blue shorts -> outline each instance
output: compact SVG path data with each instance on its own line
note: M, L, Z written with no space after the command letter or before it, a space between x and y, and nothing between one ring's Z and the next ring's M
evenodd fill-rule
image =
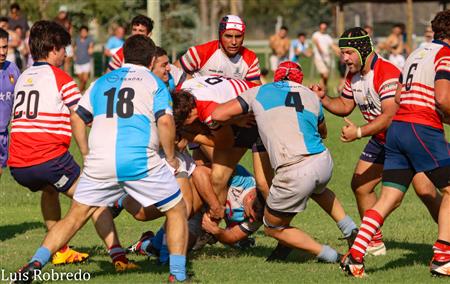
M8 158L8 131L6 131L0 133L0 167L2 168L6 167L6 163Z
M28 167L11 167L10 170L11 174L18 183L34 192L41 190L44 186L51 185L59 192L65 192L70 189L72 185L76 182L80 174L80 168L68 151L60 156L41 164Z
M450 150L449 145L445 138L444 133L442 130L427 126L408 122L393 121L387 132L387 138L385 146L386 156L384 170L390 170L411 169L415 172L420 172L429 171L443 167L450 166Z
M384 164L385 158L385 149L384 144L383 144L376 139L372 137L367 144L364 149L360 156L360 160L376 164Z

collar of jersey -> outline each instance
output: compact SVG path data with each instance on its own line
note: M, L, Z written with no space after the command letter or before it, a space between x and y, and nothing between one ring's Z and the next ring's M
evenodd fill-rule
M2 70L6 70L10 64L10 61L5 61L2 67Z
M125 63L122 65L122 69L124 67L128 67L139 68L149 70L148 68L142 65L140 65L129 63Z
M436 39L432 41L434 43L443 45L448 47L449 49L450 47L450 45L443 41L439 40L436 40Z
M35 62L34 61L33 66L37 66L50 65L49 63L45 62Z

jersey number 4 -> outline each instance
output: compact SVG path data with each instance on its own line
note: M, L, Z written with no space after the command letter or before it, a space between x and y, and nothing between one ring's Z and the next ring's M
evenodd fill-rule
M118 116L122 118L128 118L132 116L134 112L134 106L132 101L135 95L134 89L130 88L121 88L118 93L118 99L116 103L116 111ZM112 88L107 91L103 94L107 97L107 103L106 118L112 118L114 113L114 99L116 91L116 88Z
M299 93L297 92L288 92L288 93L285 100L285 106L290 107L295 107L297 113L298 112L303 112L304 108L304 106L302 103L302 101Z

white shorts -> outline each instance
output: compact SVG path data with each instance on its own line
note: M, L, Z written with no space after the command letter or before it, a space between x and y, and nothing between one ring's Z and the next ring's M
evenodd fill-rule
M91 62L87 62L89 63L81 64L74 64L74 73L78 75L84 73L90 73L91 71Z
M196 167L195 161L193 159L187 151L182 151L184 152L175 151L176 157L179 161L179 167L177 171L176 178L190 178L192 174ZM160 151L159 154L166 164L171 172L173 173L176 171L166 162L165 158L165 155L163 151Z
M333 162L329 151L325 150L324 152L306 157L301 161L295 164L280 168L276 172L267 200L267 206L276 211L286 213L297 213L305 210L307 202L311 194L319 194L323 192L332 175Z
M85 205L102 207L106 206L110 206L124 194L127 193L137 201L144 207L155 205L162 213L172 208L182 200L182 194L175 178L166 166L162 165L160 168L153 169L149 172L149 176L139 180L116 182L106 182L99 180L88 179L83 173L81 176L73 197L78 202Z
M329 74L330 70L331 62L327 60L326 62L323 58L319 58L315 57L314 60L315 67L316 67L320 75L321 74Z

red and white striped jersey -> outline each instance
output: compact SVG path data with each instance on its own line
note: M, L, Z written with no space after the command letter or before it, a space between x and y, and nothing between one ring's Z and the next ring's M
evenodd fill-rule
M378 117L382 113L381 102L386 99L394 99L400 74L400 70L390 62L380 57L379 58L376 53L371 65L371 69L366 75L361 75L359 72L355 74L348 73L342 95L344 98L353 99L358 106L364 118L369 123ZM381 132L373 136L381 142L385 142L385 132Z
M221 76L237 79L243 79L249 81L260 79L260 70L258 58L254 52L244 47L242 47L238 54L234 58L229 58L220 48L219 40L215 40L204 44L192 47L180 58L181 65L186 73L196 76L204 76L208 75Z
M435 105L435 98L434 91L435 81L441 79L450 80L450 46L444 42L438 41L433 41L417 49L408 57L401 77L402 89L400 97L400 107L393 119L399 121L411 122L426 125L443 130L442 119Z
M11 126L11 139L9 149L10 156L7 165L14 167L26 167L43 163L61 155L67 151L70 145L71 135L70 113L69 107L76 105L81 97L80 92L76 84L70 76L62 70L46 63L36 62L33 66L24 71L18 79L14 92L13 116Z
M111 71L121 68L124 62L124 60L123 47L120 47L117 51L112 57L110 62L108 66L108 69Z
M217 76L204 76L200 77L196 77L186 81L181 85L181 89L189 90L195 96L199 120L211 128L216 128L217 125L211 118L212 113L218 104L224 103L235 98L245 91L257 85L251 82L237 79L233 79Z

